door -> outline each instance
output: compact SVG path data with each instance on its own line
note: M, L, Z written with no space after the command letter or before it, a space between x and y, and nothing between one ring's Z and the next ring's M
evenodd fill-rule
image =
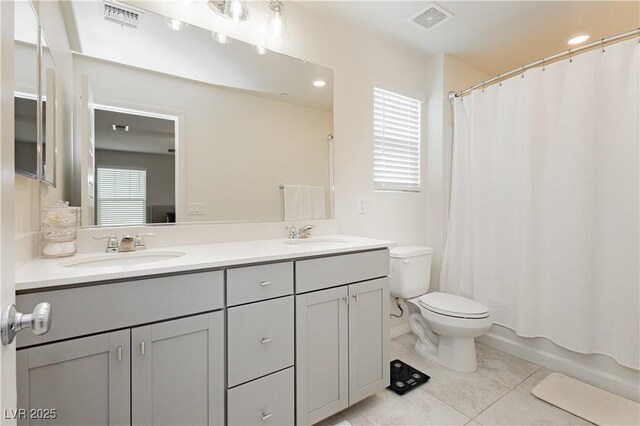
M302 425L313 424L347 407L348 403L348 304L348 288L344 286L296 296L297 407L297 424Z
M388 344L389 339L388 318L389 295L388 277L349 285L349 404L352 405L365 398L387 387L390 381L390 374Z
M18 404L18 423L28 425L123 425L130 424L130 330L123 330L115 332L108 333L20 350L17 353Z
M224 423L224 325L223 312L218 312L185 318L132 329L132 425L211 425Z
M79 104L79 135L77 141L79 145L77 151L80 157L74 164L79 164L78 176L80 176L80 195L79 199L82 207L82 225L89 226L95 224L95 113L94 104L89 82L88 76L82 74L81 79L81 92Z

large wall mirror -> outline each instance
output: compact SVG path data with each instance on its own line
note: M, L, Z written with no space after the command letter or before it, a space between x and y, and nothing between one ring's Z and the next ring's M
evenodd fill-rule
M74 165L77 177L74 203L83 207L83 225L129 225L155 223L222 221L265 221L323 219L332 216L332 189L333 75L330 69L224 37L205 29L189 26L157 14L113 3L73 1L66 3L65 19L73 50L74 91L79 95Z
M15 29L14 46L15 58L14 62L15 88L14 96L15 116L15 145L14 143L16 173L34 179L38 178L39 151L40 147L38 139L39 129L39 91L39 45L40 31L37 16L30 2L15 2Z
M30 1L20 1L15 4L14 24L15 28L14 38L15 56L14 64L15 80L14 102L15 110L15 172L33 179L37 179L56 187L56 112L57 106L56 95L55 62L44 32L40 26L37 15Z

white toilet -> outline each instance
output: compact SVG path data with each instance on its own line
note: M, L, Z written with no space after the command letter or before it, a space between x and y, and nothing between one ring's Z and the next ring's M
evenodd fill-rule
M419 337L414 349L421 355L453 370L464 372L474 372L477 368L475 345L475 338L487 332L492 324L489 308L480 303L464 297L439 292L427 293L430 285L431 260L433 249L428 247L406 246L390 249L391 264L390 291L392 296L404 299L407 303L411 330Z

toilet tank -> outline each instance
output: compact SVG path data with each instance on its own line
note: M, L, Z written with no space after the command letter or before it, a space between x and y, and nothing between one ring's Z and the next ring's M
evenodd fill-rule
M429 247L415 246L403 246L390 249L390 294L394 297L405 299L416 297L425 294L429 290L430 280L431 264L433 249Z

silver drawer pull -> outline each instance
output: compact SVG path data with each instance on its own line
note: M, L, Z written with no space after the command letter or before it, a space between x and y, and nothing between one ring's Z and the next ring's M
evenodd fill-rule
M261 341L262 344L265 344L270 342L274 339L270 338L262 338Z
M146 342L142 341L140 343L140 355L143 356L145 355L145 343Z
M272 418L272 414L270 413L268 413L262 412L262 415L261 420L264 421L270 418L271 416Z
M122 346L118 346L116 349L117 355L117 359L118 361L122 361Z
M271 285L273 283L270 281L261 281L260 284L261 287L263 287Z

